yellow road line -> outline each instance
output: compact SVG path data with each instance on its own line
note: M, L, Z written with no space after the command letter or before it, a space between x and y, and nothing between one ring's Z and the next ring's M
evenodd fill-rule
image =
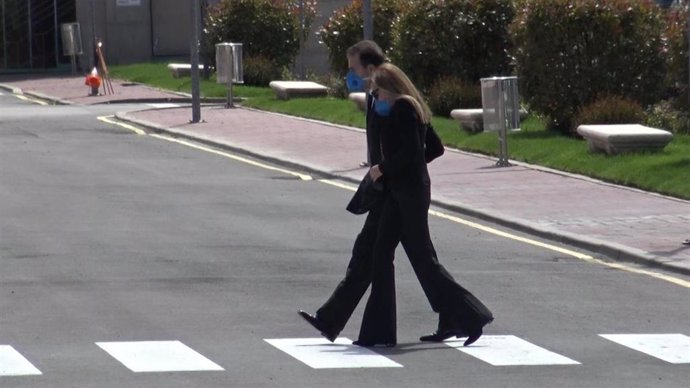
M207 152L232 159L247 164L269 170L278 172L297 177L305 181L309 181L313 179L310 175L272 166L264 163L259 162L243 157L235 155L208 147L200 145L190 142L165 136L155 134L151 134L150 136L164 140L180 144Z
M15 95L17 98L34 103L45 106L49 104L47 102L36 99L30 98L26 96L22 95Z
M690 281L685 280L657 272L633 267L623 264L604 261L579 252L509 233L436 210L430 210L428 214L444 219L505 238L510 239L570 256L589 263L596 264L632 273L648 276L690 289ZM152 137L180 144L228 158L257 167L298 177L303 180L308 181L313 179L310 175L272 166L243 157L186 141L156 134L151 134ZM356 191L356 187L333 179L318 179L319 182L350 191ZM112 116L106 116L97 118L105 122L121 126L131 130L140 135L145 135L145 132L131 125L111 120Z
M132 131L138 135L146 135L146 132L134 126L121 122L113 120L113 116L101 116L96 118L99 120L110 124L111 124L120 126L127 129Z
M624 264L608 262L603 260L597 259L591 256L568 249L515 235L473 222L435 210L430 210L429 214L477 229L496 235L563 254L568 255L589 263L597 264L624 271L653 277L662 280L690 289L690 282L685 280L657 272L633 267Z

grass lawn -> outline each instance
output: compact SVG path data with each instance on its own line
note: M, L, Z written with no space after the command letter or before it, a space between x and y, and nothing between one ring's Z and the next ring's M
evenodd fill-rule
M673 141L660 153L640 153L611 156L590 153L584 140L567 137L546 129L542 120L535 116L531 116L521 124L522 130L508 135L508 149L510 159L580 174L619 184L643 189L690 200L690 135L675 135ZM233 88L234 94L245 98L244 106L364 128L364 116L353 103L345 99L325 98L296 99L285 101L276 99L269 87L253 87L238 85ZM126 66L111 66L110 71L113 77L176 91L189 92L191 88L190 78L173 78L165 63L146 63ZM433 123L446 145L468 151L496 156L498 150L497 134L493 133L470 134L458 129L458 124L453 120L435 116ZM202 97L223 97L227 94L225 85L216 84L213 76L210 81L202 80L200 88Z

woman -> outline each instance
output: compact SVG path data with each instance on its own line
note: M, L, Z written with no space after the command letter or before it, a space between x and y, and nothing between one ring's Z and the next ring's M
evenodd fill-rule
M470 345L480 337L484 326L493 320L492 312L470 293L459 285L438 261L429 233L428 214L430 203L430 180L424 156L424 141L426 128L431 119L431 113L418 91L406 75L395 65L384 63L372 72L372 93L375 97L374 108L380 122L380 142L381 162L371 167L369 172L373 181L381 180L384 185L384 197L373 255L372 290L365 310L359 338L355 343L362 346L394 346L396 342L396 324L395 309L389 308L391 301L395 302L393 256L388 253L401 241L417 277L434 311L440 314L437 332L419 338L423 341L442 341L451 337L468 337L464 345Z

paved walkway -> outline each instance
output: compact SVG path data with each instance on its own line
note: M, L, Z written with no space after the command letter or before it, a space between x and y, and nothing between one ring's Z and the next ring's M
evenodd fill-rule
M616 259L633 260L690 274L690 247L680 243L690 236L690 202L606 183L583 177L519 163L511 167L496 168L494 158L451 150L431 165L433 200L438 205L583 247ZM191 109L187 106L162 109L153 109L117 114L121 119L252 154L284 164L292 165L358 182L366 170L357 166L365 157L365 137L362 130L242 108L225 109L221 106L203 106L201 114L203 123L189 124ZM126 101L176 100L181 96L137 85L126 86L114 80L115 95L86 98L88 90L83 84L83 77L36 77L21 79L0 76L0 85L15 92L56 100L68 100L80 104Z

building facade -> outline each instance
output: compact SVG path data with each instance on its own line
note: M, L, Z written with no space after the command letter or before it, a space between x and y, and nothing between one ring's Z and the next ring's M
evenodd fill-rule
M64 23L79 23L83 53L75 58L80 70L89 69L94 63L94 42L101 41L104 55L108 64L125 64L165 59L189 61L190 43L192 28L192 0L0 0L0 56L0 72L66 71L70 68L71 58L64 55L60 27ZM296 61L300 72L310 71L320 74L326 73L328 69L326 49L318 43L316 32L336 9L348 4L350 0L319 0L317 16L311 27L310 37L305 43ZM213 3L219 0L198 0Z

